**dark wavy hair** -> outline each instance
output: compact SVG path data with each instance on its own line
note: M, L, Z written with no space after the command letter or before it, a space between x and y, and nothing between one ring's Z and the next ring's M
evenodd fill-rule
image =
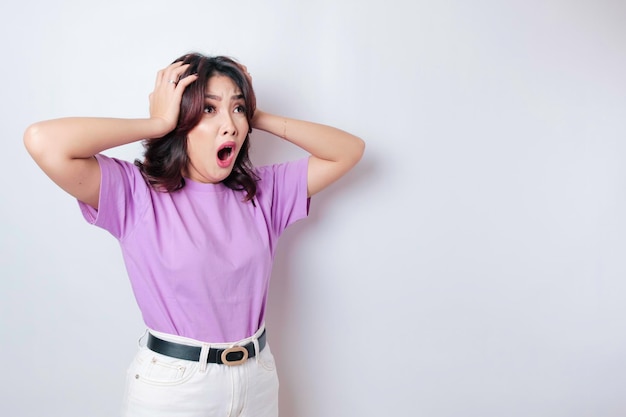
M232 58L224 56L207 56L197 53L189 53L173 61L177 62L181 61L189 66L181 78L191 74L198 74L197 80L185 88L182 98L177 126L163 137L144 140L144 161L135 160L135 164L151 186L160 191L171 192L181 189L185 186L184 174L189 162L187 151L187 135L200 121L204 112L206 87L210 78L215 75L223 75L231 78L241 91L245 102L245 111L249 129L230 175L221 182L230 189L246 191L245 201L253 201L257 189L256 182L259 178L255 174L249 156L251 121L256 109L256 95L242 65Z

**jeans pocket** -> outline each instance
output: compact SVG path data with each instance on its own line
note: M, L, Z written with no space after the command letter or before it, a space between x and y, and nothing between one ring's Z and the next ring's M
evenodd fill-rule
M268 344L260 353L259 358L259 362L262 368L268 371L272 372L276 370L276 366L274 357L270 349Z
M169 357L156 353L144 348L137 355L134 362L129 371L129 377L147 384L156 385L179 385L189 380L198 369L198 363Z

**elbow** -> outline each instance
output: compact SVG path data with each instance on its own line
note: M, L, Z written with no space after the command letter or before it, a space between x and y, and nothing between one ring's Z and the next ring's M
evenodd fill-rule
M55 144L46 128L39 122L31 125L24 131L23 141L25 148L34 161L42 168L49 165L51 161L55 161L60 155L60 147L52 145Z
M364 154L366 145L364 140L360 138L358 138L359 159L360 160L363 155Z
M353 165L355 165L361 160L363 155L365 151L365 141L358 137L355 137L355 141L354 148L352 155Z
M23 137L23 142L26 149L31 156L36 160L42 155L44 154L43 150L44 146L44 140L42 140L41 133L39 125L36 123L29 126L26 130Z

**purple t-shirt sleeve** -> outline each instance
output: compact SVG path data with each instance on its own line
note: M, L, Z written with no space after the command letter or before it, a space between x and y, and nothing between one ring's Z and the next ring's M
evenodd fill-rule
M137 167L132 163L98 154L96 158L100 166L101 176L98 210L80 201L78 203L84 218L90 223L109 231L112 235L119 239L123 239L131 230L145 210L149 192L148 187Z
M309 157L297 160L263 167L256 170L261 179L258 183L258 196L261 204L269 206L272 230L275 236L280 236L286 227L308 215L310 199L308 195L307 179L308 163Z

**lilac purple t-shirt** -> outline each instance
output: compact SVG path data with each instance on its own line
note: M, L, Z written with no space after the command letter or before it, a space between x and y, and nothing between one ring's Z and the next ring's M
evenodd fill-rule
M118 239L134 294L146 325L151 329L207 342L233 342L251 336L263 323L270 276L278 238L287 226L308 215L307 180L307 158L285 163L255 168L259 178L254 206L251 202L243 202L244 192L231 190L222 184L204 184L187 179L183 189L170 193L157 191L148 185L135 164L102 155L96 155L101 171L101 181L98 211L79 201L82 213L87 221L108 231Z

